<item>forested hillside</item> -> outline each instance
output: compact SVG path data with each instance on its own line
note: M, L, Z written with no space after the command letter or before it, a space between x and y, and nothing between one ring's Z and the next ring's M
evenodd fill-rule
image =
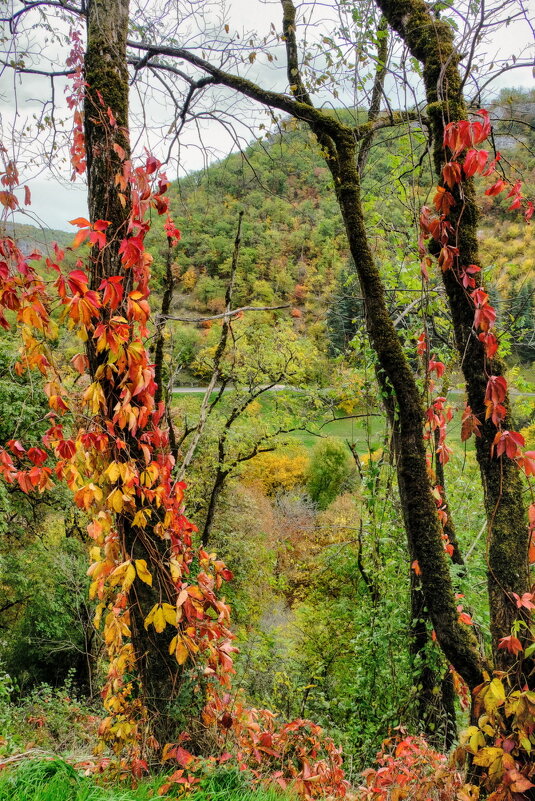
M403 108L363 103L352 111L311 102L331 73L315 78L309 53L298 66L294 4L283 1L283 37L292 81L286 93L263 90L175 45L148 46L155 28L133 27L126 42L127 0L102 17L96 2L76 11L88 19L87 39L71 31L69 111L74 113L69 149L74 178L87 173L90 218L72 219L73 234L36 229L18 213L29 199L13 158L2 167L0 274L0 800L180 799L234 801L349 798L355 801L525 801L535 787L535 645L531 618L535 556L535 270L532 215L535 192L535 92L510 88L466 108L452 21L415 0L400 20L395 2L374 3L360 60L371 70L361 86L385 98L383 45L400 38L425 101ZM169 130L181 129L194 93L218 83L278 111L247 147L177 181L151 153L130 152L126 49L134 81L146 67L182 79L184 62L207 73L186 79L185 105ZM444 46L439 57L415 36L422 26ZM25 75L25 61L7 65ZM136 46L149 48L136 62ZM249 65L258 57L249 43Z

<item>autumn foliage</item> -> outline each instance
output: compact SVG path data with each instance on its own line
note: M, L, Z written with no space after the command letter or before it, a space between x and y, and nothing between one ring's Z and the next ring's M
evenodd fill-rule
M231 691L233 636L230 630L230 608L219 593L233 574L217 556L195 545L195 527L184 514L184 483L176 480L163 403L155 404L155 377L147 346L151 322L150 291L152 258L144 246L151 214L164 215L167 244L171 249L181 236L169 214L168 181L152 154L136 165L117 141L118 127L113 111L100 99L93 112L110 139L120 167L114 178L119 201L129 212L126 227L118 234L109 220L72 219L76 231L70 250L83 253L73 270L65 266L65 251L55 244L50 255L23 254L11 236L0 240L0 325L7 330L18 328L22 343L16 371L38 370L49 402L49 427L38 444L12 439L0 451L0 473L8 485L17 485L25 493L43 493L63 481L89 519L91 598L96 601L95 625L102 627L109 667L103 698L107 715L99 728L100 741L118 755L129 754L125 765L137 776L147 768L147 753L163 746L163 760L179 763L167 786L195 787L199 758L186 748L192 736L184 731L173 744L155 743L137 672L138 659L132 639L132 612L140 587L158 589L158 598L144 616L144 630L167 636L166 645L179 673L189 669L206 697L201 719L221 762L232 759L258 781L295 789L305 799L348 794L341 752L314 722L302 719L282 724L270 711L247 708ZM476 176L491 179L485 194L491 198L507 190L511 211L522 210L527 221L533 216L534 204L523 197L521 183L511 186L497 172L499 160L480 147L490 134L489 115L481 110L475 120L447 124L443 143L448 155L431 207L422 208L420 247L424 280L431 263L427 241L433 241L441 271L452 270L474 306L473 331L484 347L488 374L485 395L486 417L497 427L490 458L514 460L528 477L535 475L535 451L526 451L522 434L505 428L507 379L493 373L493 359L499 350L495 310L479 281L481 266L461 263L450 216L464 181ZM535 696L528 688L509 690L502 676L489 677L475 692L475 723L465 732L462 748L483 771L483 781L496 801L515 799L534 786L530 754L535 732ZM475 791L463 784L460 773L418 738L406 737L386 743L377 768L366 771L360 797L369 801L404 798L472 801ZM426 411L426 433L441 466L448 461L447 428L453 413L444 396L435 394L436 384L447 368L431 351L426 331L417 339L431 401ZM69 103L74 113L71 155L74 176L84 173L87 161L80 104L85 97L80 38L75 36L70 63L75 73ZM31 199L27 188L20 186L16 165L7 159L1 177L0 201L6 214ZM289 465L271 456L265 458L273 474L269 488L291 487L304 469L303 461ZM82 350L66 365L51 348L63 323L78 337ZM527 624L520 620L517 628L498 645L518 657L529 655ZM446 532L448 513L443 488L435 481L434 498L443 529L443 549L452 557L453 547ZM117 254L117 273L93 280L100 254L113 247ZM467 405L462 418L462 440L480 436L481 421ZM520 611L535 608L531 592L511 599ZM470 613L458 604L459 623L474 625ZM147 558L136 556L132 542L141 543ZM535 507L531 505L530 526L535 526ZM420 575L420 565L414 560L413 571ZM297 285L296 301L305 297Z

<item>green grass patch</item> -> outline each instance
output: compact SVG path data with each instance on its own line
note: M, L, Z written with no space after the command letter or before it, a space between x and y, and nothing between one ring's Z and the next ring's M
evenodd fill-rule
M375 449L383 446L384 420L383 415L364 415L357 409L355 417L348 416L341 410L335 410L336 419L332 421L332 413L307 413L308 422L305 428L294 431L289 436L303 445L308 449L312 449L319 439L318 434L337 438L355 443L360 450ZM280 407L283 413L287 415L290 402L295 411L293 424L299 425L298 416L306 410L306 401L303 393L301 406L299 401L301 393L286 390L274 392L266 392L258 398L261 407L260 414L262 418L277 421ZM204 391L173 395L173 408L187 411L188 417L198 414L204 393ZM223 395L220 408L223 412L232 406L233 392L228 392ZM215 398L216 392L209 397L212 402ZM288 428L293 423L290 418Z
M28 759L14 767L7 767L0 774L0 801L147 801L160 798L157 791L164 781L163 776L142 781L135 790L124 786L102 786L92 777L82 776L69 764L56 756L49 759ZM295 801L293 796L275 789L263 790L252 790L247 784L245 777L236 770L223 769L213 773L204 779L199 789L187 797L189 801ZM179 786L175 786L164 798L171 799L181 796Z

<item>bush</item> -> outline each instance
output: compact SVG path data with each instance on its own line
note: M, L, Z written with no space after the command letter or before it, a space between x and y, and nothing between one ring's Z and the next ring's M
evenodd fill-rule
M446 756L433 750L422 737L407 736L402 738L393 738L385 741L382 750L377 756L379 768L370 768L364 771L365 785L361 786L357 795L358 801L388 801L392 799L411 799L411 801L455 801L463 785L460 773L451 767Z
M309 464L309 459L306 449L301 446L288 448L259 454L256 458L249 463L244 471L243 480L246 485L252 485L256 486L268 495L274 495L281 491L287 491L304 484Z
M337 496L353 487L355 482L355 469L346 447L340 440L333 438L328 438L321 441L314 447L307 477L307 489L310 495L320 510L325 510Z

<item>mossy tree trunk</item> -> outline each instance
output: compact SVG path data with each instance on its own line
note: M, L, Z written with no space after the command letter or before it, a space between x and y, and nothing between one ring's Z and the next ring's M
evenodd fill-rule
M336 121L331 116L315 110L315 117L308 121L324 152L333 180L364 302L367 332L378 359L382 382L392 387L396 403L399 422L397 464L401 499L410 552L419 562L422 572L421 578L426 607L445 655L472 688L482 680L482 664L475 639L470 631L459 622L451 579L441 537L442 533L427 469L424 439L424 411L415 379L387 308L383 283L371 252L366 233L360 193L360 179L357 164L357 142L353 129ZM295 32L296 24L295 9L292 0L281 0L283 11L283 32L286 43L288 62L288 79L295 97L300 103L313 106L300 77Z
M101 251L95 246L91 252L91 288L97 290L103 278L122 275L125 299L131 286L133 270L124 270L119 253L120 242L128 233L128 224L132 211L131 199L127 189L121 202L116 184L116 175L122 172L123 162L114 147L122 148L126 158L130 157L128 126L128 74L126 58L126 41L129 19L129 0L90 0L87 7L87 41L85 61L85 79L87 83L84 111L90 221L107 220L110 224L106 231L107 245ZM116 514L116 523L126 558L145 560L153 577L153 587L136 580L129 593L131 635L144 703L148 709L151 732L161 745L174 739L174 723L169 707L178 692L180 669L168 650L172 629L168 626L161 635L151 627L147 632L143 623L151 608L163 600L175 604L175 591L164 569L166 542L156 537L150 537L145 530L134 527L125 515ZM106 352L98 353L90 336L87 347L92 378L100 381L107 403L106 417L110 422L114 415L114 408L120 399L120 387L116 386L113 373L102 369L107 358ZM117 461L134 460L143 470L144 460L137 440L125 430L120 433L127 445L126 449L114 449L109 458ZM117 121L117 127L109 124L108 107ZM113 314L126 316L126 306L116 309ZM101 312L103 322L112 313L103 308Z
M488 580L492 643L495 664L498 669L508 669L518 658L504 649L498 649L499 639L511 634L511 625L519 615L511 593L521 594L530 590L528 555L529 539L520 472L516 462L504 456L500 459L491 457L491 448L497 430L491 419L485 421L485 393L489 374L501 376L505 368L500 359L488 359L474 329L474 306L459 277L458 267L473 264L483 266L479 258L477 236L477 211L473 181L462 182L462 203L458 190L455 194L458 201L450 217L457 235L453 244L460 249L457 264L442 274L453 322L456 343L466 384L468 403L481 422L481 437L476 438L476 450L484 491L488 533ZM468 118L462 91L462 81L459 68L461 58L455 47L453 30L447 23L437 18L423 0L377 0L377 4L393 29L400 35L413 56L422 62L428 109L433 138L433 156L436 175L440 181L442 167L448 158L443 145L445 124ZM503 423L503 429L514 429L509 412ZM509 402L506 398L505 405L509 410Z

